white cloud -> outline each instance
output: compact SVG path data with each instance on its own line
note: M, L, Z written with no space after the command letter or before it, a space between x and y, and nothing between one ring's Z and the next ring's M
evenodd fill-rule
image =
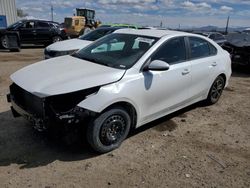
M63 22L65 16L71 16L76 8L88 8L95 9L96 11L97 18L104 22L111 22L120 23L124 22L133 24L148 25L150 26L160 24L161 21L167 26L187 25L193 26L200 25L223 25L228 15L231 15L232 22L230 23L239 25L241 24L250 25L249 21L250 11L250 0L83 0L40 0L36 1L22 0L16 0L17 7L21 8L31 16L46 19L50 19L50 5L53 4L55 14L54 19L59 22Z
M212 6L207 3L203 2L201 3L194 3L190 1L186 1L181 4L185 10L186 9L187 9L191 11L198 11L207 10L211 10Z
M221 5L220 10L225 12L229 12L233 11L233 8L231 7L226 6L222 6Z

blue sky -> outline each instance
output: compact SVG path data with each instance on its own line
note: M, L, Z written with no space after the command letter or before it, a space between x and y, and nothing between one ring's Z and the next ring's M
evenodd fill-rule
M170 27L174 28L181 27L195 27L200 26L213 25L221 27L225 27L227 16L230 16L230 27L246 26L250 26L250 0L188 0L190 1L184 0L40 0L36 1L24 0L16 0L17 7L22 9L24 12L28 13L30 17L42 19L51 19L50 5L52 4L54 8L54 21L63 22L64 17L71 16L75 13L75 8L90 8L96 10L96 18L104 23L126 23L151 26L159 26L162 21L164 27Z

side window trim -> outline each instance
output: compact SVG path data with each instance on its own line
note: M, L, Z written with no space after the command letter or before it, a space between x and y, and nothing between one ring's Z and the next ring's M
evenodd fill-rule
M190 46L189 37L186 36L184 37L186 49L186 59L188 62L191 58L191 50Z

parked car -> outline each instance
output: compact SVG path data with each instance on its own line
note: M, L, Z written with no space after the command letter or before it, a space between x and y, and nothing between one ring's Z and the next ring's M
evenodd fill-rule
M218 32L199 32L201 33L197 33L195 34L200 34L209 38L213 40L218 44L221 46L227 41L225 37L225 36Z
M98 28L95 30L85 35L83 35L78 38L63 41L57 42L59 43L54 43L45 48L44 52L45 58L46 59L47 59L64 55L72 54L74 52L85 47L90 44L94 41L104 36L113 32L118 29L120 29L120 27L101 27L103 28Z
M87 140L95 151L102 153L108 152L120 146L132 128L137 128L147 123L192 104L204 100L210 104L216 103L219 99L225 86L227 86L231 73L231 61L229 53L221 48L217 43L203 36L181 32L162 30L143 30L121 29L95 42L73 54L42 61L28 66L10 75L13 83L10 87L10 93L7 100L13 104L11 108L14 116L24 116L34 124L37 129L42 130L57 124L68 126L78 124L82 126L87 126Z
M21 20L9 26L6 30L8 31L12 31L19 32L21 45L22 44L41 44L46 45L66 39L68 39L68 37L63 29L61 29L59 24L55 22L40 20Z
M250 34L250 28L246 28L246 29L241 32L243 33Z
M14 31L8 31L4 29L0 29L0 48L3 49L9 50L12 51L20 51L20 40L19 33Z
M122 24L116 23L114 24L102 24L98 27L114 27L129 28L138 29L141 27L136 26L138 25L128 24Z
M238 65L245 66L249 66L250 64L250 35L245 32L241 32L243 33L230 33L226 36L227 40L227 41L222 47L230 53L233 64Z

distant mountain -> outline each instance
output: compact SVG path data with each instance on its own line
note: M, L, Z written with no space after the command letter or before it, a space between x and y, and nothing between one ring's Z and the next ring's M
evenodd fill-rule
M209 31L216 31L223 32L225 31L225 27L223 28L215 26L202 26L204 27L199 27L187 28L183 30L196 31L204 31L202 32ZM240 32L246 29L246 28L250 28L248 27L229 27L228 30L228 32L238 32L236 31Z

